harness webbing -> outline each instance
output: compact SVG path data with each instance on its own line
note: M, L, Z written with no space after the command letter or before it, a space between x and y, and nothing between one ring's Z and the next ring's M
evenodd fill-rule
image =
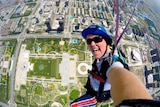
M98 71L98 69L96 65L97 60L95 58L95 60L92 65L92 69L93 70L89 71L90 75L92 75L92 77L100 81L100 83L98 91L96 97L99 102L103 101L103 97L104 85L107 79L106 72L107 70L110 66L110 58L108 57L106 58L104 58L102 63L101 66L100 71ZM120 61L124 66L124 68L129 69L128 65L123 61L122 60L119 56L116 61ZM90 86L90 83L89 84Z
M102 63L100 71L101 75L105 80L106 82L107 79L106 72L109 67L110 67L109 63L107 59L104 59ZM103 101L103 100L102 97L103 99L103 94L102 94L104 89L104 85L105 83L100 82L100 84L97 97L98 97L98 101Z
M96 65L97 60L94 61L92 65L92 70L88 72L94 77L92 78L94 78L100 81L100 82L105 83L106 79L107 79L106 74L107 69L109 68L109 64L108 60L104 59L101 65L101 68L99 72L98 69Z
M105 79L104 79L100 76L93 72L90 72L91 75L96 79L103 83L105 83Z
M96 64L97 60L96 59L92 65L92 71L90 71L90 73L93 77L94 78L100 81L100 83L97 95L96 96L96 97L99 102L103 101L103 95L104 85L107 79L106 72L109 67L110 66L108 61L107 58L102 60L104 61L102 62L100 71L98 71Z

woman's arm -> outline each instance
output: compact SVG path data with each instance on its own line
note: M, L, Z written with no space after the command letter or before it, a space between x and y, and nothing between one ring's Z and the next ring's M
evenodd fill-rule
M115 105L117 105L122 101L128 99L152 99L151 95L149 93L146 88L143 84L140 79L131 72L130 72L124 68L119 67L115 67L111 69L108 73L108 78L111 84L111 95Z

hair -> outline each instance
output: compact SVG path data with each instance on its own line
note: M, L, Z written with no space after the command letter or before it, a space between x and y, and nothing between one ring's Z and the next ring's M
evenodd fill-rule
M105 38L104 39L108 45L112 46L112 42Z

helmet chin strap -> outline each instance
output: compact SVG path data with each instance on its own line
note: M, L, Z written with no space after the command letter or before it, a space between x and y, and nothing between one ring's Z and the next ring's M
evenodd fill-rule
M102 57L101 58L104 56L106 55L104 54L111 52L111 48L109 44L108 46L107 44L106 49Z

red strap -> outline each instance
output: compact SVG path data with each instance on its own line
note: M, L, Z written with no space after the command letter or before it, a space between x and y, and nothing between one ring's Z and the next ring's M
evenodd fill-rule
M101 77L100 76L93 72L91 72L91 75L96 79L103 83L106 81Z

